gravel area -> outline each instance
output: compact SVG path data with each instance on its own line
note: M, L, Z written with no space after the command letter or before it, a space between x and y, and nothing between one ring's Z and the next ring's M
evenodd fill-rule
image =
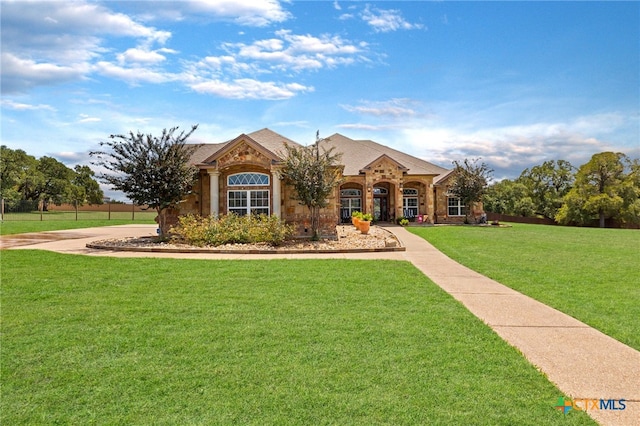
M334 239L325 239L318 241L312 241L299 239L287 241L278 247L274 247L265 243L251 244L229 244L212 247L197 247L172 241L168 242L157 242L152 238L127 238L103 240L92 242L89 246L93 248L99 248L121 250L134 250L138 249L142 251L148 250L159 251L165 250L176 251L206 250L225 251L242 251L255 252L266 251L270 252L277 251L295 252L316 251L337 251L398 250L403 248L396 237L390 232L377 226L371 226L368 234L363 234L353 226L341 225L336 227L338 237Z

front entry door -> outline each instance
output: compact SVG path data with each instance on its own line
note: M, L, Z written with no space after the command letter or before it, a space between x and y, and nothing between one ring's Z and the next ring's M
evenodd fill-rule
M374 221L388 221L388 199L385 195L385 197L374 197L373 211Z

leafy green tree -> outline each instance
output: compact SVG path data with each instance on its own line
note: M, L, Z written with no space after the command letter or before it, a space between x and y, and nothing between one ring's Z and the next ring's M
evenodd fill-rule
M484 208L486 211L491 212L517 216L522 216L526 217L533 216L535 211L535 206L531 198L529 189L521 182L506 179L489 186L486 190L483 198Z
M72 186L71 182L74 177L74 172L62 163L52 157L44 156L39 159L36 169L42 174L43 179L37 187L37 195L39 199L43 201L45 211L49 202L58 205L70 200Z
M27 185L27 182L31 182L37 174L36 167L38 162L35 157L28 155L24 150L13 150L3 145L0 148L0 197L4 199L10 205L16 203L22 199L28 199L23 192L29 193L36 184L31 185Z
M563 203L563 199L571 189L574 181L574 168L568 161L562 160L555 161L551 160L525 170L521 174L517 181L523 184L528 188L529 196L534 206L534 213L550 219L555 219L557 213Z
M320 150L318 139L315 144L308 146L294 146L285 144L286 155L282 170L282 174L286 182L294 188L295 192L294 198L309 209L311 220L312 240L319 240L320 210L328 205L327 199L332 193L341 180L340 170L337 166L341 158L341 154L333 154L334 148L328 150L324 149Z
M471 207L473 203L482 201L484 194L493 171L484 162L480 162L480 158L471 160L466 159L461 163L454 160L454 172L447 191L455 196L460 198L462 203L466 206L466 213L465 222L468 223L469 219L468 217L471 212Z
M74 169L75 174L72 180L72 195L71 199L81 204L87 203L91 205L94 204L102 204L104 196L103 192L100 188L99 183L94 178L95 172L85 165L77 165Z
M573 222L584 225L595 219L599 219L599 226L604 228L607 217L622 220L633 219L638 208L638 197L640 189L637 183L637 174L638 170L637 161L633 163L623 153L604 152L593 155L590 161L579 168L574 185L564 198L564 203L557 215L558 222L565 224ZM628 175L625 170L630 170Z
M176 135L178 128L164 129L160 137L139 132L126 135L109 135L109 141L101 142L101 146L108 146L108 151L90 152L97 159L93 164L104 168L108 171L97 176L101 181L124 193L136 204L148 206L157 210L161 239L166 238L169 230L166 215L167 209L175 208L179 202L192 192L198 169L189 163L191 156L198 147L197 145L186 145L186 141L199 126L195 125L187 132L183 131Z

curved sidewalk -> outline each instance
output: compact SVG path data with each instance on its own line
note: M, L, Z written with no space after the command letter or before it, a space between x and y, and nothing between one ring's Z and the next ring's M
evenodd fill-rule
M50 250L63 253L123 257L164 257L200 259L346 258L353 259L388 259L409 261L434 282L460 302L470 311L488 325L507 342L521 351L526 358L541 371L563 392L573 399L604 400L626 400L626 410L593 409L586 411L602 425L640 425L640 352L627 346L573 318L471 270L450 259L424 240L401 227L388 227L406 247L405 252L313 254L229 254L201 253L197 254L120 252L90 249L84 247L88 242L103 239L155 234L155 225L126 225L111 227L45 232L31 238L6 236L1 239L3 248Z

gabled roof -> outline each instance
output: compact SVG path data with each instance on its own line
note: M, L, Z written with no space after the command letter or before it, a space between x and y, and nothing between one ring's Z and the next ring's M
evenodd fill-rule
M440 185L446 183L447 180L454 174L455 170L456 169L452 169L442 174L437 177L433 180L434 185Z
M449 171L444 168L370 140L354 140L337 133L321 141L321 144L328 148L334 146L334 153L342 153L342 162L345 166L344 175L358 175L365 168L383 155L388 157L406 168L408 175L439 175Z
M371 166L376 162L385 158L395 164L409 175L427 175L438 176L434 182L441 182L450 174L450 170L441 167L426 161L370 140L354 140L337 133L328 138L320 140L320 145L328 149L334 146L334 154L342 153L341 163L344 167L343 175L352 176L359 175L361 171ZM223 154L240 140L244 140L269 156L275 159L281 159L281 154L285 153L284 144L300 146L300 144L267 128L262 129L248 134L243 134L229 141L221 143L201 145L192 156L192 165L204 165Z
M203 165L209 163L214 158L221 156L237 142L241 140L244 140L269 156L273 158L281 158L280 155L284 150L284 144L295 145L299 145L298 143L279 134L269 129L265 128L248 134L242 134L231 140L222 143L208 144L201 145L191 157L191 163L195 165Z
M408 169L403 165L398 162L394 159L390 157L386 154L382 154L382 155L373 160L373 161L362 168L361 171L363 171L371 168L375 166L373 165L382 161L385 160L394 164L398 167L399 170L407 171Z

